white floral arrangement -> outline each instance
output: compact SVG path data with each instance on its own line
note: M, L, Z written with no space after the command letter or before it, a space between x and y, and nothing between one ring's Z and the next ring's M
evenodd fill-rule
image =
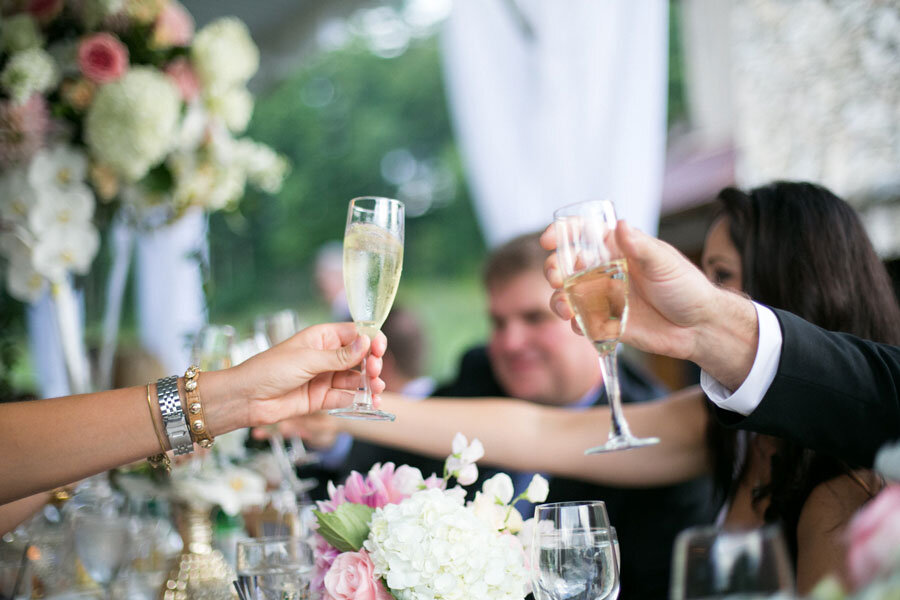
M195 33L191 15L177 0L33 0L7 3L0 25L0 254L7 259L6 287L13 297L30 303L71 274L86 274L99 248L99 212L106 217L122 207L136 227L149 227L174 221L192 206L211 211L236 207L248 183L273 194L280 188L288 162L269 147L240 136L248 124L254 103L246 85L259 66L259 53L242 21L232 17L219 18Z
M465 491L460 485L472 485L478 477L476 462L483 456L483 447L477 439L470 444L461 433L453 439L453 453L446 459L443 477L424 478L419 470L405 465L376 464L365 477L355 471L342 486L329 485L329 501L320 502L317 519L316 575L312 585L328 600L364 599L369 600L457 600L500 599L521 600L529 591L526 548L533 520L524 521L512 504L523 498L531 502L544 502L548 492L547 480L536 474L526 492L515 498L512 480L503 472L487 480L472 502L465 502ZM459 484L448 489L451 478Z

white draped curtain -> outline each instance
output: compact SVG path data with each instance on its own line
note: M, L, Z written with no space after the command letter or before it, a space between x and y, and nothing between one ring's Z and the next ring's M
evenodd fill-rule
M644 231L656 233L664 165L666 127L668 7L664 0L568 0L562 3L543 0L456 0L443 35L444 71L454 125L479 219L489 245L496 245L513 236L547 226L558 206L589 199L606 198L614 200L620 216Z

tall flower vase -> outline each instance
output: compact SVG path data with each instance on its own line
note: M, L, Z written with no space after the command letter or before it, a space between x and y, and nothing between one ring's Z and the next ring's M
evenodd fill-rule
M234 572L223 557L222 553L212 548L213 532L209 509L204 509L181 503L174 507L176 525L184 543L183 550L176 559L162 590L159 596L160 600L236 600L237 596L231 583L235 578Z

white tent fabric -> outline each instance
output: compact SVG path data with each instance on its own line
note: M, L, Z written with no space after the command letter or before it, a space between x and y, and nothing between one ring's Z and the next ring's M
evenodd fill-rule
M612 198L620 216L644 231L656 233L665 156L667 78L668 6L664 0L569 0L560 3L541 0L457 0L443 34L444 71L455 129L479 218L489 245L496 245L513 236L547 226L558 206L589 199Z

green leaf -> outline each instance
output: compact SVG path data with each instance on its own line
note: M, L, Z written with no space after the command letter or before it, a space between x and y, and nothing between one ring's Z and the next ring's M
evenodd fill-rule
M363 543L368 536L370 529L369 525L374 509L363 505L351 503L346 503L337 507L334 512L326 513L317 510L313 510L318 522L318 532L328 543L341 552L358 551L362 548Z

